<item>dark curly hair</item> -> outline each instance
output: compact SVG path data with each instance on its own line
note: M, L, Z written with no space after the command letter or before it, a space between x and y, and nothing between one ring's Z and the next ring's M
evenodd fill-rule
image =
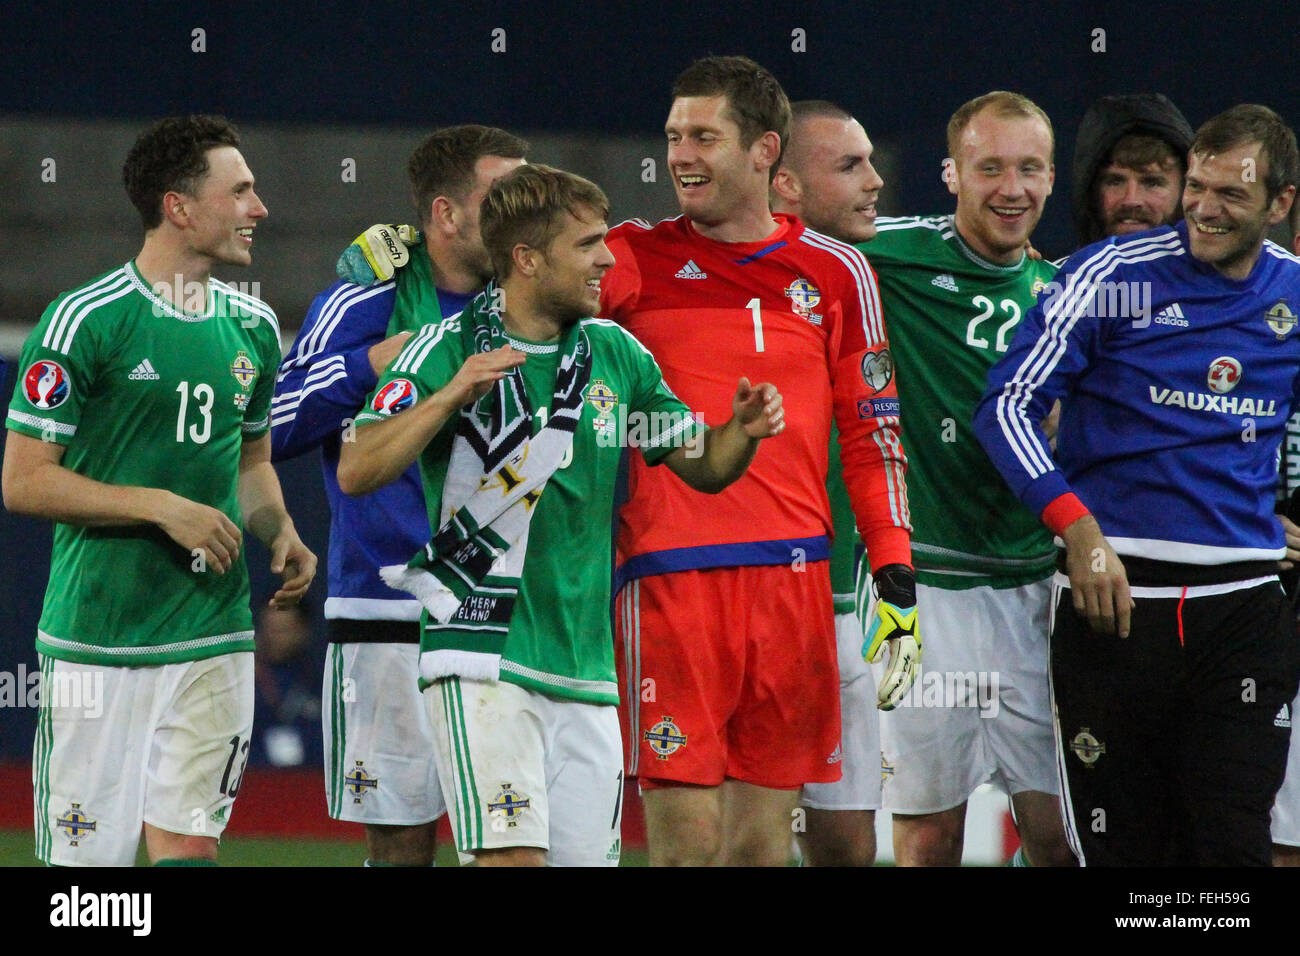
M240 147L240 137L234 126L223 117L212 115L191 115L164 119L152 125L137 138L123 165L123 181L130 200L140 214L146 231L156 228L162 221L162 198L169 190L193 194L208 171L207 150L223 146Z

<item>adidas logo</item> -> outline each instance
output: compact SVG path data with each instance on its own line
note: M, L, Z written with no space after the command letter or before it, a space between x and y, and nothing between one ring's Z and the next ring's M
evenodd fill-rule
M951 274L942 274L932 279L931 284L942 289L955 293L959 291L957 284L954 278Z
M827 758L826 763L831 764L837 763L843 760L842 744L838 744L831 755Z
M692 259L687 262L675 275L677 278L690 279L708 279L707 274L700 270Z
M131 371L128 376L129 380L158 380L162 377L156 371L150 361L146 358Z
M1274 720L1275 727L1284 728L1291 728L1291 723L1290 708L1289 704L1284 703L1280 709Z
M1156 314L1153 320L1156 324L1160 324L1187 328L1189 324L1185 317L1179 303L1174 303Z

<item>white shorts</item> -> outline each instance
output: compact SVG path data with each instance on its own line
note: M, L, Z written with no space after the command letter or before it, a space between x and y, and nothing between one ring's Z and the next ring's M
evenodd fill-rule
M435 764L433 733L418 685L418 643L330 643L325 665L322 714L326 791L329 815L334 819L373 825L420 825L438 819L446 810ZM409 629L409 622L396 622Z
M1271 817L1271 836L1272 843L1300 847L1300 728L1296 727L1297 712L1300 708L1300 694L1289 707L1289 715L1292 722L1289 753L1286 773L1283 784L1276 796Z
M620 856L623 783L623 753L616 707L548 697L504 681L495 683L452 677L439 680L423 692L435 738L435 752L461 863L470 863L476 850L526 846L546 849L548 866L616 866Z
M804 784L801 802L803 806L820 810L875 810L881 807L881 755L876 683L873 673L862 657L863 631L856 613L836 614L835 620L840 681L841 718L842 727L840 746L837 753L841 761L842 779L831 783Z
M937 813L961 805L979 785L989 781L1010 795L1028 790L1054 794L1059 791L1048 675L1048 626L1051 592L1051 578L1013 589L974 588L966 590L950 590L917 584L918 624L922 641L922 670L901 706L881 716L883 807L897 814Z
M190 662L134 668L70 663L40 655L43 690L33 757L36 856L48 864L64 866L131 866L135 862L143 822L177 834L219 838L226 826L242 778L250 744L254 704L253 653L241 652Z

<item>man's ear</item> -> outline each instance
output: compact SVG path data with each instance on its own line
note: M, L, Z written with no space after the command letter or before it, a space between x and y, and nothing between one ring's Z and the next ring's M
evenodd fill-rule
M767 172L781 160L781 138L775 131L767 131L760 135L751 147L751 153L758 169Z
M186 207L188 197L181 193L174 191L168 191L162 198L162 213L164 219L179 228L183 228L189 224L189 217Z
M1288 185L1275 197L1270 204L1268 221L1270 225L1275 225L1287 219L1296 196L1296 186Z
M799 206L802 194L802 186L797 176L792 172L788 166L783 164L776 174L771 184L772 192L784 203L791 206Z
M531 277L536 275L541 256L539 250L523 243L516 243L511 252L515 272Z
M944 158L942 169L942 177L947 186L949 192L954 195L958 195L959 187L956 161L950 157Z
M430 204L428 226L426 231L436 231L444 235L454 234L458 227L456 219L457 210L454 203L445 196L436 196Z

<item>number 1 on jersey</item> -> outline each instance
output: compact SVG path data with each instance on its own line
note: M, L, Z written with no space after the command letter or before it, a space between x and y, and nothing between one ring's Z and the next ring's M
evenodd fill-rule
M760 353L764 352L764 341L759 298L755 297L748 302L747 307L751 310L754 328L755 342L756 352Z

